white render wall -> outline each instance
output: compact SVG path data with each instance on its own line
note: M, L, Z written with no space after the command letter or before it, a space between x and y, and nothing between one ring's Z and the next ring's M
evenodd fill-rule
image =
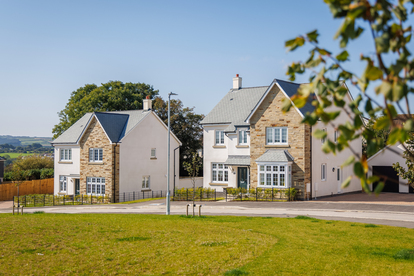
M133 129L122 140L120 144L120 170L119 174L120 180L120 196L124 192L142 191L142 180L143 176L150 175L150 189L153 191L167 190L167 138L168 130L152 112L147 116ZM170 190L173 191L174 174L173 170L174 164L174 149L180 145L175 138L171 134L170 145L170 156L171 160L170 165ZM179 185L179 148L176 152L175 168L176 166L176 185ZM156 148L156 159L151 159L151 148Z
M67 176L67 190L65 194L70 195L74 195L74 190L75 182L74 178L69 177L69 175L80 175L80 150L79 146L66 146L54 145L54 194L64 194L59 192L59 182L60 176ZM72 149L72 161L66 161L60 162L60 154L59 149L68 149Z
M372 166L391 166L399 161L399 164L407 170L406 160L403 156L404 151L402 146L399 142L398 144L390 146L391 150L387 148L382 150L373 156L368 160L369 171L368 172L368 177L372 176ZM408 182L400 177L399 178L399 193L408 193L409 189ZM401 154L399 155L390 150L398 151ZM369 188L373 189L372 184Z
M212 163L224 163L227 159L229 155L250 155L250 147L237 147L238 143L238 133L231 133L224 136L224 147L219 146L215 146L215 130L223 130L229 125L203 125L203 150L204 154L203 171L203 187L215 189L218 191L223 191L223 187L230 187L237 188L237 167L233 166L229 167L229 177L227 185L216 185L212 184ZM250 144L250 136L248 133L247 143Z
M358 191L362 190L359 179L353 177L349 186L345 189L341 189L341 183L349 176L355 175L353 174L353 165L342 168L341 181L337 182L337 168L340 167L347 158L352 155L351 149L345 149L341 152L335 154L337 155L330 154L326 154L321 150L322 144L321 139L317 139L312 136L312 197L326 196L333 195L340 193L345 193ZM330 125L326 125L319 120L316 125L312 127L312 132L316 129L327 129L328 138L332 141L334 141L334 135L335 127ZM362 143L361 139L357 139L349 143L353 150L361 155L362 155ZM335 126L340 123L343 124L349 119L345 112L341 112L341 114L337 117L333 123ZM321 165L326 162L326 181L321 181ZM327 110L332 111L336 109L335 107L331 107ZM345 100L349 102L351 100L348 95ZM336 168L333 173L332 168Z

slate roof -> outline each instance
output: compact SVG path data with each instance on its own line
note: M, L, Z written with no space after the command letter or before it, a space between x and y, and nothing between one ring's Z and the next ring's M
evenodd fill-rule
M130 110L128 111L97 112L91 113L87 113L67 130L54 140L53 139L52 144L76 144L81 136L84 130L93 116L97 116L96 117L111 141L112 142L118 142L135 126L146 116L151 112L140 110Z
M287 151L289 150L273 149L269 149L262 155L257 159L256 158L256 162L293 162L294 160L293 156Z
M248 155L229 155L227 160L223 163L226 165L233 166L250 166L250 156Z
M289 97L293 96L297 91L300 85L295 83L275 79L270 86L255 87L236 89L231 89L201 122L202 125L211 124L230 124L225 130L225 132L234 132L238 126L249 126L249 124L245 122L247 119L255 110L268 93L273 84L277 83ZM309 101L303 107L298 110L304 115L308 112L312 112L314 108L311 103L313 97L309 97Z
M209 124L218 124L222 123L231 125L225 130L230 131L234 131L236 126L249 126L249 124L244 122L245 120L265 92L269 86L264 86L262 87L256 87L236 89L231 89L220 101L208 114L201 122L202 125Z

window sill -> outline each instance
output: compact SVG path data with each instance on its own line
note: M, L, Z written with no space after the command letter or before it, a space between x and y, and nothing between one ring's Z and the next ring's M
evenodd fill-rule
M88 162L88 165L103 165L106 163L102 162Z
M66 192L59 192L58 195L66 195Z
M290 148L290 145L288 144L282 144L278 145L265 145L265 148Z
M224 145L214 145L213 148L226 148L226 146Z
M71 161L58 161L59 164L73 164L73 162Z
M280 189L287 189L289 188L285 186L281 187L268 185L269 186L258 185L257 188L267 188L271 189L269 188Z
M228 183L209 183L210 186L228 186Z
M150 157L151 160L156 160L158 158L156 157Z
M249 145L236 145L236 148L249 148Z

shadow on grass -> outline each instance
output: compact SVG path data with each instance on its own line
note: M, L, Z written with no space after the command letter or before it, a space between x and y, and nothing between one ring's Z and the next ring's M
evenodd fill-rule
M249 273L243 270L239 269L233 269L228 271L223 275L228 276L241 276L248 275Z
M394 254L394 259L399 260L414 260L414 249L403 249Z
M115 239L120 242L127 241L133 242L134 241L141 241L151 239L148 237L128 237L124 238L121 238Z

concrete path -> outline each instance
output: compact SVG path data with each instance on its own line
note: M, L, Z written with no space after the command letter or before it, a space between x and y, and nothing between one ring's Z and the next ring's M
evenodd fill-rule
M197 202L197 204L202 204L202 215L225 215L248 216L281 217L295 217L299 215L307 216L327 220L338 220L396 226L414 228L414 204L404 202L397 204L384 202L380 203L360 202L330 201L281 202L246 202L235 201L231 202ZM66 213L70 214L87 213L151 214L165 214L166 211L165 200L157 200L147 202L131 204L124 204L69 206L58 206L25 208L25 212L43 211L46 213ZM185 215L187 202L171 202L171 215ZM0 213L11 213L11 208L2 208ZM198 207L195 213L198 214Z

